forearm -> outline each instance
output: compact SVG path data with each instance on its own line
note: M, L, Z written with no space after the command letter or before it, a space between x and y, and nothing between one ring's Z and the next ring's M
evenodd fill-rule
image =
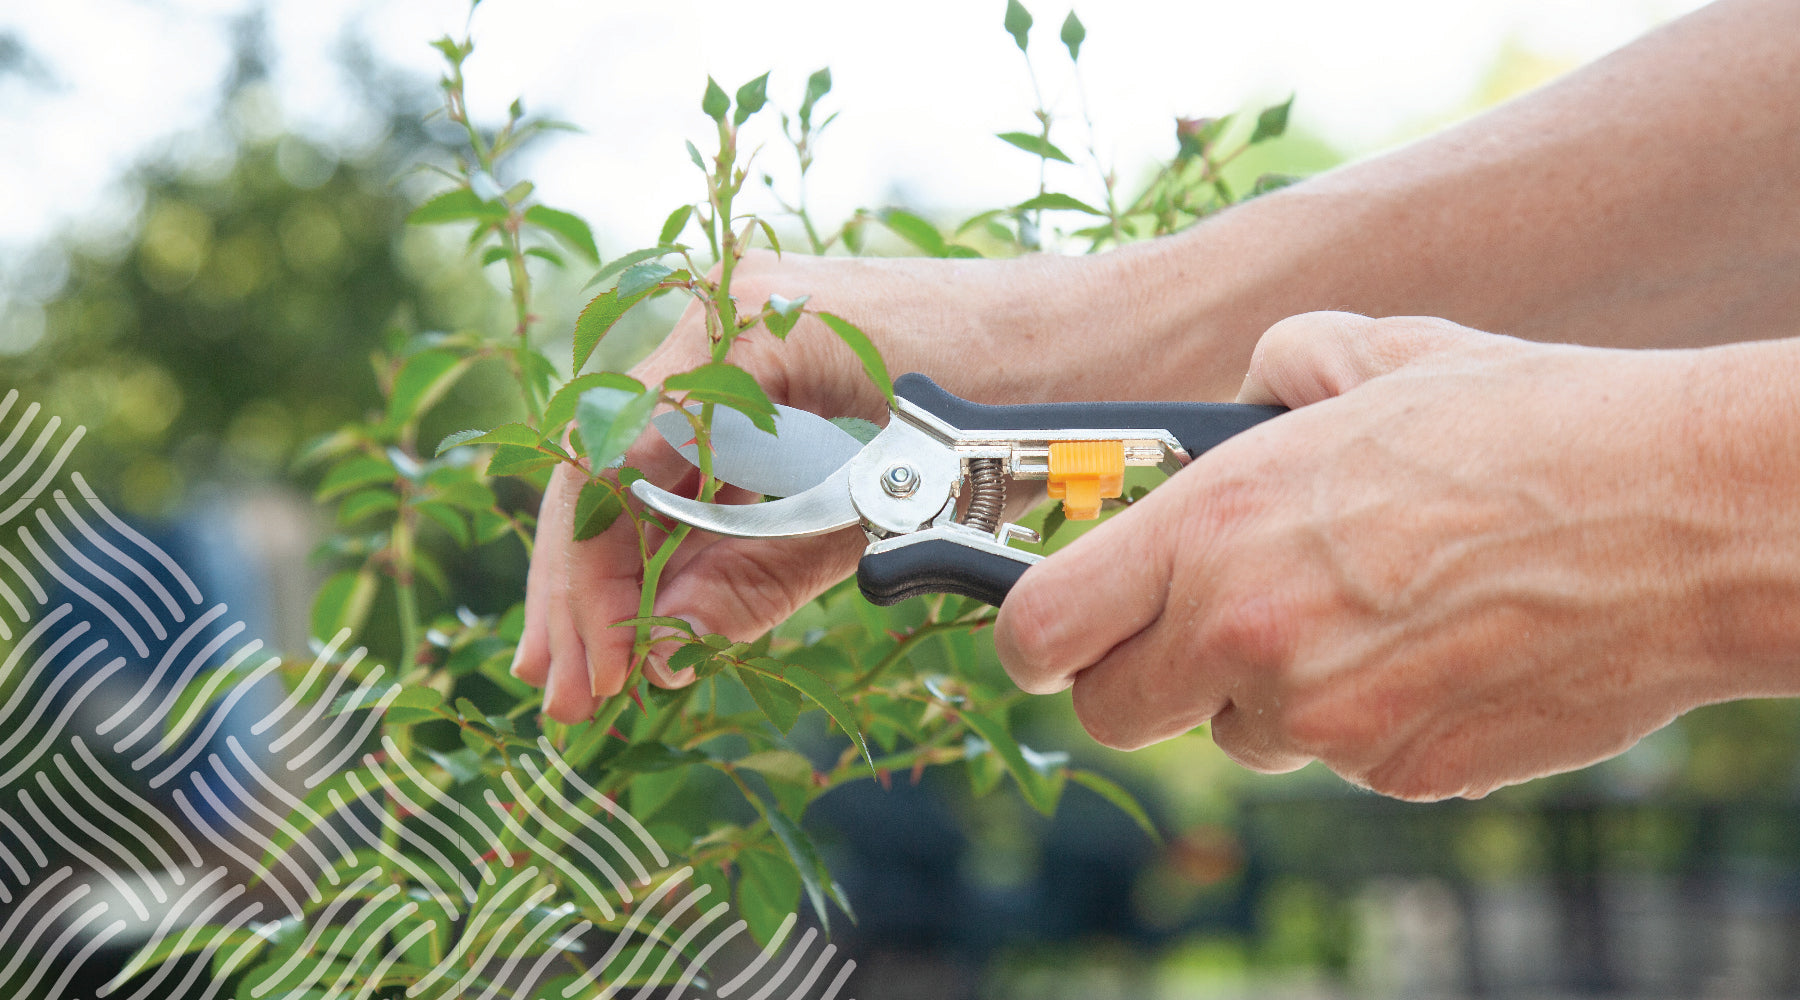
M1128 285L1143 328L1158 332L1172 351L1169 368L1196 373L1207 397L1227 397L1237 388L1256 337L1275 320L1312 309L1342 309L1370 315L1436 315L1477 327L1538 339L1615 346L1689 346L1795 333L1800 297L1800 99L1800 4L1773 0L1722 0L1544 89L1400 151L1335 171L1223 213L1177 238L1144 244L1112 254L1113 279Z

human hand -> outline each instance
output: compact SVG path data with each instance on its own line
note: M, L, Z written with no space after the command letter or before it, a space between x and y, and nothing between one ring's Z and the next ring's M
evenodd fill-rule
M759 308L769 295L810 296L806 308L835 312L859 326L879 347L891 372L925 371L955 393L1003 403L1071 389L1058 382L1085 376L1087 392L1115 392L1094 364L1068 361L1062 343L1078 348L1081 319L1117 324L1127 309L1109 301L1104 260L1037 256L1015 260L833 259L753 252L736 267L732 290L744 309ZM626 685L635 636L613 623L638 615L640 579L638 544L626 520L586 542L571 541L580 476L559 465L544 495L529 576L524 629L513 674L545 689L544 713L570 723L591 717L599 704ZM689 619L699 631L752 640L852 570L867 540L855 530L820 537L782 541L730 539L696 532L685 541L663 573L654 613ZM753 373L773 400L823 415L847 415L885 422L887 405L852 353L819 320L807 315L781 343L759 327L737 339L729 360ZM701 310L691 305L663 345L631 373L648 385L711 360ZM651 431L627 453L625 461L662 487L691 496L698 488L698 473ZM669 675L663 658L652 654L643 667L652 681L667 687L688 683L693 674ZM726 488L717 497L722 502L750 500L745 492ZM1133 377L1121 364L1119 381Z
M1733 386L1709 378L1702 351L1635 352L1541 345L1480 333L1439 320L1314 313L1277 323L1260 342L1240 399L1296 408L1209 451L1145 499L1023 574L997 619L995 638L1004 665L1023 690L1043 694L1070 687L1078 717L1100 743L1131 750L1211 722L1214 741L1237 762L1262 771L1292 770L1316 757L1348 780L1403 799L1480 796L1497 787L1607 758L1701 702L1768 692L1779 684L1745 669L1752 568L1763 562L1742 548L1760 486L1724 465Z

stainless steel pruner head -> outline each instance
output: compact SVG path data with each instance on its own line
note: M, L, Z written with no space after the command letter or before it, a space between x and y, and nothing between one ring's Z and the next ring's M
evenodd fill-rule
M999 606L1025 569L1043 557L1011 546L1012 539L1037 540L1033 531L1002 519L1007 480L1046 480L1051 498L1063 500L1067 518L1096 518L1103 499L1120 495L1125 465L1156 465L1171 473L1228 437L1286 411L1282 407L1190 402L1077 402L996 406L974 403L952 395L921 374L905 374L894 381L895 401L886 427L821 480L789 496L754 504L720 505L683 498L639 480L631 490L650 509L705 531L736 537L775 539L814 536L860 524L870 540L856 572L861 591L871 602L886 605L925 593L955 593ZM825 447L785 428L819 418L784 410L776 454L815 464ZM751 447L721 435L716 424L713 445L719 453Z

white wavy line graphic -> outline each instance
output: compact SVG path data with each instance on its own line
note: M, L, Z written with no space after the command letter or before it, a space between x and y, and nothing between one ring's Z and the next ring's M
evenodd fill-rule
M717 995L722 998L727 998L754 979L757 974L778 954L792 929L798 921L798 913L789 913L783 920L767 945L762 948L756 958L735 977L717 990Z
M0 685L9 684L13 690L5 705L0 707L0 726L11 728L11 716L29 698L33 698L39 676L60 651L89 629L88 623L80 622L68 631L63 633L35 659L22 678L12 681L9 677L20 658L48 629L73 611L72 605L62 604L33 626L13 649L0 667Z
M368 844L387 860L406 871L426 887L434 900L440 901L452 898L417 862L398 851L389 847L382 838L366 826L346 808L339 811L346 822L354 826ZM346 777L358 800L369 794L362 785L358 774L352 773ZM327 795L335 804L340 801L334 788ZM445 904L445 909L454 917L456 909ZM398 828L402 837L407 835L402 823Z
M618 807L609 797L588 785L558 753L546 737L539 736L539 747L545 752L546 760L554 766L563 779L580 790L586 801L600 806L631 829L649 851L659 867L668 865L669 861L661 847L641 824L628 812ZM648 871L639 869L640 880L646 880L650 877Z
M688 910L693 908L712 891L711 885L699 885L668 908L658 922L645 937L646 944L669 941L669 930ZM603 989L598 1000L607 1000L615 994L619 983L631 979L651 953L647 947L639 950L618 977L614 984Z
M191 803L182 789L176 788L172 794L172 798L187 817L192 827L210 842L252 874L252 881L259 879L265 880L272 890L287 907L286 914L299 916L303 911L303 907L281 882L272 878L266 868L257 860L239 848L236 843L218 833Z
M340 751L328 762L304 779L303 784L310 789L330 779L333 775L340 773L382 722L382 715L402 691L402 687L397 684L390 688L377 704L370 707L352 739L345 741ZM334 738L339 728L335 725L330 732L321 735L320 740L314 747L325 747L327 738ZM304 758L312 756L310 748L305 757L291 761L288 766L290 770L295 770ZM347 713L339 718L341 722L347 722L357 713Z
M365 939L363 943L353 954L346 967L333 982L328 991L329 996L339 996L348 979L369 957L370 952L381 944L393 927L419 910L416 903L408 903L384 919ZM360 935L360 929L378 907L400 891L398 886L390 885L372 899L345 930L345 936L352 939Z
M20 924L51 891L75 874L71 866L64 866L42 881L25 897L0 929L0 942L11 941ZM70 896L75 899L89 891L86 886L78 886ZM0 970L0 982L6 981L13 967L10 962L5 970ZM29 947L21 947L15 954L14 962L29 951ZM40 926L45 922L39 917Z
M167 940L176 922L186 916L194 901L208 891L212 885L227 875L225 868L214 868L211 872L202 877L165 912L145 947L150 948L158 947ZM203 910L189 920L182 936L182 942L190 941L211 918L212 914L229 905L231 901L245 892L244 886L238 885L220 896L209 900ZM139 993L153 988L171 973L173 967L165 964L145 987L141 987ZM97 991L97 996L105 997L123 984L117 977ZM0 941L6 940L9 935L4 931L0 931ZM252 915L260 910L260 904L256 904L250 911Z
M388 761L396 766L434 802L447 808L461 819L470 824L483 839L480 843L492 845L503 868L512 868L514 863L512 856L500 838L475 815L464 809L461 804L447 797L432 783L415 769L389 737L383 735L383 748L388 751ZM491 885L494 879L491 869L487 869L484 862L483 881ZM456 837L461 844L461 838L445 829L446 836ZM440 822L438 829L444 828Z
M483 949L455 985L452 995L460 996L489 964L510 933L530 915L531 911L555 894L554 886L545 885L526 897L492 933ZM526 870L517 881L522 884L535 877L538 870L534 865ZM477 935L476 923L472 920L471 927L466 933L470 936ZM480 925L481 931L485 931L485 925ZM506 964L510 967L515 963L510 961Z
M422 937L436 931L437 921L433 919L417 927L405 937L399 940L368 975L364 987L356 995L354 1000L364 1000L373 993L392 966L398 963L400 957Z
M483 870L488 884L493 884L492 869L469 849L461 838L445 824L430 815L409 799L387 773L374 763L372 756L364 758L367 768L388 795L411 816L424 820L442 835L463 847L473 866ZM401 823L397 826L400 838L413 845L454 879L465 902L472 902L477 896L477 892L458 867L435 846Z
M495 793L490 789L484 791L484 798L501 816L501 823L509 830L516 834L535 855L548 863L574 885L578 892L598 907L606 920L611 921L615 916L614 910L598 887L578 868L562 858L560 854L529 833L525 825L507 811ZM522 796L518 801L522 804L524 800Z
M526 982L538 982L550 965L562 957L562 953L595 926L591 921L583 920L564 931L557 939L551 942L546 953L538 958L537 962L528 970L524 978ZM540 993L534 1000L556 1000L553 997Z
M159 580L139 563L117 547L91 526L68 499L63 490L55 490L53 497L59 508L80 533L111 560L120 565L150 588L152 592L163 604L172 620L178 623L185 621L185 612ZM90 503L94 502L92 497L87 497Z
M0 547L0 561L4 561L25 584L40 605L48 601L48 594L31 573L25 563L6 549ZM29 619L29 614L23 607L18 607L17 612L22 623Z
M130 642L139 657L149 656L149 647L140 634L118 610L92 590L73 578L50 558L39 545L27 527L21 526L18 530L18 536L42 566L68 590L81 597L92 607L105 615Z
M359 646L348 655L344 664L333 673L325 688L297 721L270 744L271 751L282 752L323 719L336 701L343 685L354 680L351 671L362 658L365 650ZM259 735L276 721L284 717L290 704L309 686L315 672L326 664L327 647L315 660L306 682L296 687L288 702L259 722L252 732ZM377 664L368 679L358 690L369 689L386 671L385 665Z
M640 885L648 881L649 872L617 835L592 819L557 792L537 769L528 757L521 757L521 762L534 777L534 788L545 789L547 804L553 801L558 808L540 810L541 821L547 830L553 830L560 843L573 847L601 870L624 901L633 895L621 876L594 848L551 817L558 815L570 817L585 829L604 840L627 861L638 874ZM502 779L521 801L527 797L509 771Z
M766 1000L791 974L804 957L807 951L818 935L817 930L809 927L790 951L782 965L768 982L756 993L751 996L748 1000ZM797 992L789 995L797 995Z
M85 930L89 924L97 920L109 910L107 902L99 902L86 911L65 929L42 954L60 955L65 947ZM18 992L18 997L29 997L34 995L34 991L41 978L57 964L52 962L40 962L32 972ZM107 937L123 928L125 922L119 921Z
M643 920L646 914L652 911L662 899L693 874L692 866L685 866L673 873L643 899L641 907L634 911L624 926L620 929L606 952L589 966L588 970L565 987L562 994L564 998L573 998L578 991L594 985L614 959L628 945L632 934ZM652 937L646 940L656 940Z
M683 974L665 1000L680 1000L681 996L699 975L704 968L706 961L726 944L747 930L748 926L744 920L740 919L734 922L700 949L684 970ZM729 908L724 904L720 904L720 908Z
M78 493L105 522L116 531L158 562L174 578L182 585L191 603L197 605L204 600L199 589L177 563L157 546L113 513L104 505L79 472L71 472L71 479L75 485Z
M174 678L178 683L167 686L154 709L146 714L133 730L115 743L115 752L122 753L142 740L167 715L180 694L181 687L204 669L214 653L246 626L239 620L211 637L206 644L189 656ZM105 727L96 732L106 732L140 710L147 700L165 687L164 680L172 663L180 656L190 642L208 628L226 612L226 606L219 603L184 630L176 642L171 644L136 695L107 721ZM203 710L203 705L195 705L189 712Z
M189 748L148 781L151 788L159 788L192 763L212 740L238 703L264 678L274 673L280 666L280 659L272 657L250 674L224 698L202 731L192 739ZM153 747L131 763L134 770L143 768L156 758L159 748Z
M235 735L229 735L226 742L235 757L255 782L265 791L290 810L290 814L298 812L310 825L311 832L322 832L337 850L337 858L327 866L333 868L354 856L354 850L339 836L334 828L315 810L274 781L263 771L259 763L247 753Z
M77 425L35 483L16 501L0 514L0 525L9 522L19 512L37 500L45 485L55 476L86 432L85 426ZM0 479L0 492L4 492L34 462L61 423L60 417L52 417L27 454L4 479ZM38 404L34 403L28 408L25 419L17 429L22 430L38 410ZM8 439L7 447L0 451L1 459L17 437Z
M338 885L340 881L333 864L295 827L285 818L262 803L254 792L244 786L231 772L219 754L208 754L208 760L220 779L234 795L237 802L244 804L261 819L268 823L295 845L304 850L323 872L333 886ZM316 887L309 894L309 898L316 903L319 898ZM291 868L303 877L303 872Z
M686 946L712 923L731 909L729 902L722 901L694 921L670 946L662 960L648 978L646 983L635 996L633 1000L645 1000L653 990L660 988L663 978ZM731 937L734 931L729 928L720 937ZM647 950L638 955L640 960L648 954ZM696 899L704 893L696 892L692 898ZM739 927L744 926L742 921L736 921ZM691 970L690 975L697 974L697 970Z
M525 953L532 949L540 939L550 932L572 912L572 908L558 908L557 912L546 913L521 939L515 951L499 969L488 977L488 986L474 1000L494 1000L504 983L510 981L520 963L527 959ZM487 962L492 960L491 953L503 939L496 935L488 951L475 967L484 969ZM522 916L530 911L520 910L515 913Z
M299 962L308 957L320 938L332 924L333 920L342 909L351 903L367 884L383 875L380 867L371 867L351 883L345 892L332 901L312 924L309 932L295 952L272 973L261 980L251 991L251 997L260 998L276 983L283 981L297 971ZM398 889L395 885L388 889Z
M538 869L534 866L516 873L501 886L497 895L471 917L458 939L456 946L422 978L407 989L407 997L416 997L430 985L445 977L467 954L461 943L476 938L485 928L490 915L515 891L525 886L537 876ZM456 997L467 984L467 980L475 975L474 967L443 995ZM554 891L552 887L544 886L539 891Z
M152 894L159 904L168 902L167 895L161 884L137 856L103 830L83 817L62 795L51 782L43 770L34 774L40 789L49 801L62 813L65 818L95 843L111 851L144 883L150 887ZM139 913L141 919L149 920L148 910ZM21 790L22 801L25 793Z
M28 733L39 740L38 745L0 778L0 788L8 787L22 774L34 767L61 734L73 716L92 693L125 664L124 657L115 658L97 671L71 696L47 729L39 728L36 724L52 701L54 694L77 675L79 666L105 647L105 641L100 641L91 646L76 658L51 686L50 691L32 710L25 723L4 746L0 746L0 757L4 756L17 739Z
M135 807L185 850L190 865L197 868L204 865L200 855L190 839L158 810L110 774L87 747L86 743L78 734L70 739L77 753L89 770L103 785ZM162 850L160 843L140 828L128 823L121 818L114 819L142 837L169 871L173 873L176 884L183 884L185 877L176 862ZM96 795L91 803L111 817L114 812ZM65 766L60 753L56 759L59 766Z
M21 840L39 869L49 864L46 855L26 829L5 811L0 811L0 824L4 824L8 830ZM13 870L20 886L24 887L30 884L30 875L9 851L4 852L8 864ZM0 942L7 938L5 932L0 932ZM5 888L0 883L0 891Z
M261 833L238 817L233 809L219 796L214 793L204 774L197 771L189 775L189 780L219 818L246 843L256 844L262 842L264 838ZM275 862L288 871L312 901L317 902L320 898L307 873L290 854L283 852L275 856ZM273 870L259 859L252 881L262 880L286 900L299 898L286 893L286 882L278 878ZM206 829L221 835L215 841L229 839L211 826ZM289 912L300 913L297 908Z
M76 548L55 524L48 512L41 508L35 511L39 525L55 545L73 562L126 601L144 620L157 640L161 641L167 639L167 632L161 620L134 590L129 589L115 576L94 562Z
M342 628L318 651L302 680L297 683L280 705L252 726L251 734L261 736L279 721L287 717L301 707L303 694L311 689L318 676L330 665L340 646L352 634L350 629ZM283 733L271 743L271 750L278 751L284 749L296 736L295 731L311 723L306 720L318 718L309 711L296 726ZM342 665L336 668L339 676L348 676L365 651L360 647L350 654ZM318 698L307 709L318 712L318 704L329 704L329 698Z
M63 964L63 972L45 995L49 997L58 998L65 996L65 990L87 961L128 925L125 920L117 920L92 937L74 958ZM59 940L48 953L59 955L66 942ZM27 996L32 984L28 982L20 993L20 997ZM70 930L76 934L85 929L86 921ZM45 963L43 969L49 969L53 963Z
M165 997L187 995L200 975L206 972L211 963L212 956L227 944L227 940L262 910L262 904L256 901L235 915L227 923L210 928L213 932L186 974L173 988L165 992L153 992L157 984L172 974L178 966L173 963L163 963L158 969L156 976L133 994L128 1000L160 1000ZM204 928L196 924L182 936L180 947L184 950ZM215 981L206 993L206 997L215 996L226 980L221 979ZM108 992L121 984L116 982L108 985Z
M0 967L0 982L9 982L19 970L20 964L27 956L37 953L37 942L54 925L64 912L73 907L93 890L90 886L83 884L75 887L46 913L38 916L27 936L4 967ZM35 903L35 897L53 885L53 881L47 880L31 898ZM30 907L22 907L16 917L24 917ZM72 869L64 868L63 872L72 874ZM8 929L10 938L11 925L9 921Z

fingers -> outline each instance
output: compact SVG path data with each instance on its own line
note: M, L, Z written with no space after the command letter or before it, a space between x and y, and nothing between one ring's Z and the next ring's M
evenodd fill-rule
M1155 493L1141 504L1103 524L1025 572L1008 595L996 621L994 637L1000 660L1017 685L1028 693L1045 694L1067 689L1079 672L1095 664L1116 647L1153 623L1162 614L1170 580L1171 562L1167 546L1156 541L1155 532L1147 529L1156 517Z
M1345 312L1314 312L1291 317L1272 325L1259 340L1237 402L1299 407L1331 398L1449 346L1488 336L1442 320L1420 317L1376 319Z

